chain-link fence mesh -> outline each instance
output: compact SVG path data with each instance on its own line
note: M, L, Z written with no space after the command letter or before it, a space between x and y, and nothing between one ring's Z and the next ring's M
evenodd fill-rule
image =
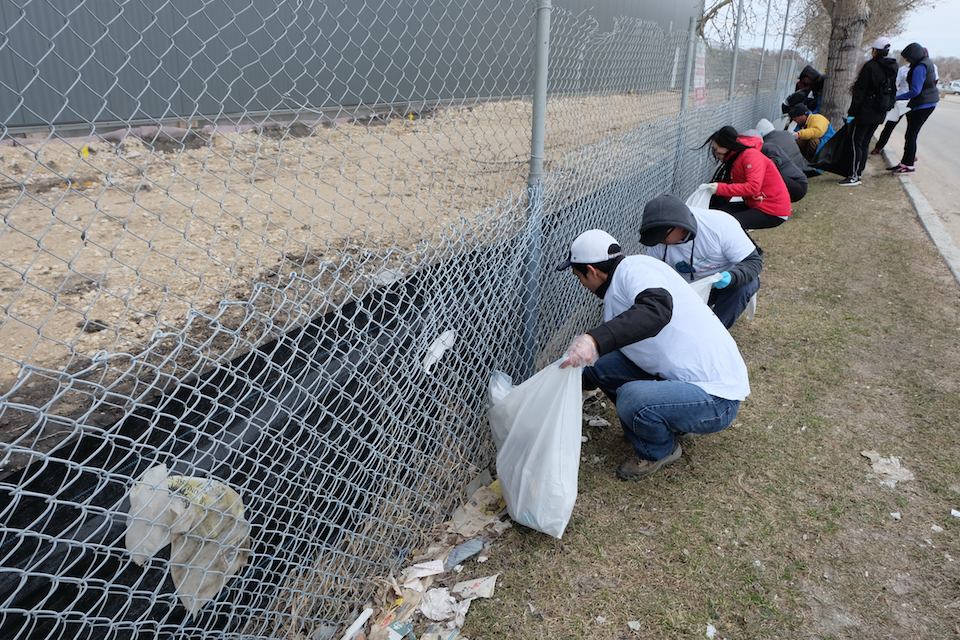
M539 365L559 356L571 337L598 319L597 306L571 276L553 271L578 231L602 226L635 252L643 202L665 191L683 196L712 174L713 162L699 146L719 126L751 127L759 117L775 118L790 78L775 87L777 57L741 51L732 100L729 94L732 54L713 45L693 47L688 108L681 112L687 66L687 31L664 32L656 24L623 17L605 31L588 14L552 9L543 184L529 197L526 186L531 140L535 12L532 3L487 3L473 7L411 0L395 7L365 3L172 3L156 9L123 3L18 1L0 5L0 62L12 72L0 80L3 132L0 142L0 393L0 637L309 637L350 620L373 587L371 580L394 566L463 499L463 486L494 457L484 418L485 389L493 368L521 377L530 342ZM124 546L134 482L160 463L176 475L216 479L238 491L250 529L248 562L193 616L179 599L185 589L170 577L183 563L166 547L137 566ZM449 348L435 365L423 366L431 345L445 333ZM535 317L522 318L526 282L537 299Z

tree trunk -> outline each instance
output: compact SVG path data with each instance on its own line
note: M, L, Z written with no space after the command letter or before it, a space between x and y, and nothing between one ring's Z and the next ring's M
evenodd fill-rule
M851 99L851 89L861 62L860 48L871 11L866 0L835 0L831 17L831 34L829 43L826 73L827 74L820 111L829 119L835 129L839 129L844 121Z

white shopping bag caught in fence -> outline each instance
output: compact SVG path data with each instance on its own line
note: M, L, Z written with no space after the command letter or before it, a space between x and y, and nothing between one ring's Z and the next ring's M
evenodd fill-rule
M700 208L703 209L709 209L710 201L712 195L709 184L701 184L687 199L685 203L688 207Z
M581 370L577 367L559 369L559 361L544 369L511 391L491 408L488 414L498 451L497 468L500 485L511 517L517 522L557 538L561 537L571 515L577 496L581 438Z

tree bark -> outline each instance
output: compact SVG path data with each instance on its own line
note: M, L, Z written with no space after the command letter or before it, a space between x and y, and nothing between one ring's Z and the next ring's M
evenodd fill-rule
M861 62L860 47L870 14L870 10L866 0L835 0L831 17L831 29L826 72L827 76L820 110L837 130L843 124L851 98L851 89Z

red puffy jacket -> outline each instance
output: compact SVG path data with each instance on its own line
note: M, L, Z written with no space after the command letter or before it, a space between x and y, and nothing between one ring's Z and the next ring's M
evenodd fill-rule
M734 159L731 174L731 183L718 183L717 194L728 199L737 196L741 196L747 206L773 216L788 217L791 213L791 202L786 186L775 164L761 152L762 138L741 136L737 140L748 147Z

